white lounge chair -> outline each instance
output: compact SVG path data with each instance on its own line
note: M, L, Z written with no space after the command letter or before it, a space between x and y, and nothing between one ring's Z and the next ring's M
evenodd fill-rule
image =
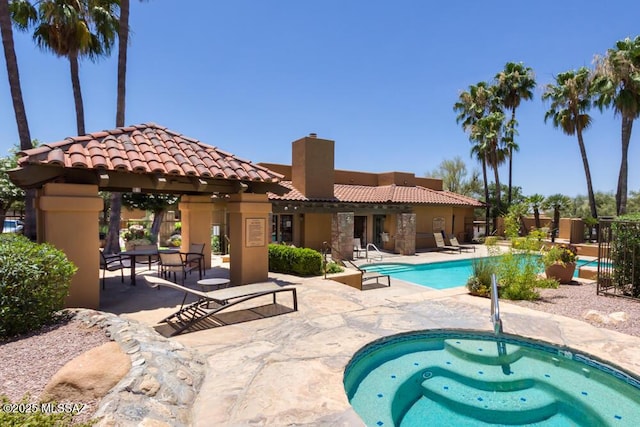
M452 246L460 248L460 250L473 250L474 253L476 249L475 246L471 245L461 245L458 241L456 237L452 237L448 240L450 240L451 247Z

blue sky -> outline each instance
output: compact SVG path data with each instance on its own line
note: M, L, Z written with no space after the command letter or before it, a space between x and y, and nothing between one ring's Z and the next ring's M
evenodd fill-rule
M544 85L553 81L553 75L582 66L591 66L595 54L604 54L618 40L640 34L638 0L603 2L590 0L520 2L497 0L480 2L401 0L260 0L209 1L131 0L131 38L128 67L127 124L155 122L255 162L291 163L291 142L312 132L336 142L336 168L376 172L405 171L422 176L436 168L441 161L460 155L470 168L480 166L469 156L470 142L456 121L452 107L461 91L480 81L489 80L511 60L533 67L538 84L534 100L523 104L517 111L520 150L514 157L514 184L522 187L525 195L562 193L571 196L587 192L577 141L542 121L548 106L540 100ZM76 133L75 115L67 60L36 49L29 34L14 33L25 102L32 138L45 142L59 141ZM602 112L592 110L593 126L584 134L595 191L615 191L620 161L620 122L611 111ZM116 52L97 63L83 62L80 70L88 133L115 127ZM18 141L4 63L0 67L0 150L3 154ZM634 167L640 155L640 125L635 126L629 153L629 191L640 191L640 168ZM506 184L506 167L500 174Z

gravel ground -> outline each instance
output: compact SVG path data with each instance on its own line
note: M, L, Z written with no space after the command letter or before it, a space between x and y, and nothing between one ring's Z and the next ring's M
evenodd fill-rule
M72 320L57 325L46 327L36 333L28 335L6 342L0 342L0 376L1 394L8 396L13 402L17 402L28 392L31 396L31 401L36 401L49 380L64 364L85 351L109 341L101 330L93 327L89 328L79 322ZM569 285L560 285L558 289L540 289L541 299L535 302L523 301L508 301L511 303L541 311L586 321L583 316L587 310L596 310L606 314L623 311L629 316L627 321L616 324L605 324L590 322L596 326L614 330L626 334L640 337L640 303L632 300L596 295L596 283L582 283L574 282ZM90 418L97 408L98 402L87 400L85 409L74 421L84 421Z
M609 329L630 335L640 337L640 302L626 298L597 295L595 282L579 282L575 281L570 284L560 286L556 289L540 289L541 298L536 301L508 301L511 303L537 310L581 320L598 327ZM596 322L585 319L584 314L589 310L594 310L607 315L616 312L625 312L628 316L628 320L616 324L612 323L606 324Z
M7 341L0 341L0 395L5 395L14 403L19 402L27 393L30 397L28 402L37 402L50 378L69 361L88 350L110 341L101 329L94 327L88 327L79 322L72 319L63 321L55 325L47 326L36 332ZM70 402L87 404L82 412L73 418L75 422L82 422L88 420L97 409L99 401L87 399L81 402Z

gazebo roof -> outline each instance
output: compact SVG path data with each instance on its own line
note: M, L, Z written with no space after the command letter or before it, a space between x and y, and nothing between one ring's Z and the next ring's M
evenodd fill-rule
M209 193L231 194L244 191L258 193L274 192L280 194L287 190L278 184L283 176L264 167L237 157L227 152L153 123L149 123L92 133L83 136L71 137L59 142L46 144L19 153L18 168L9 172L12 182L23 188L39 188L49 182L59 182L98 185L101 190L114 191L169 192L186 194Z

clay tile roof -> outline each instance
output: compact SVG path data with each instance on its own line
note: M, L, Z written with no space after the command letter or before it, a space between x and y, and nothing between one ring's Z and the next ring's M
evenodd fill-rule
M389 203L466 206L481 207L482 203L472 198L445 191L439 191L419 186L399 186L395 185L379 186L350 185L345 184L334 184L334 201L349 203L369 203L376 204ZM273 200L294 201L329 201L329 199L320 200L316 199L311 200L306 197L295 188L290 181L282 181L281 185L291 190L280 197L270 193L269 198Z
M254 181L277 183L282 179L281 175L248 161L236 157L232 154L152 123L148 123L91 133L86 135L66 138L65 140L40 146L20 153L19 166L42 165L88 169L114 170L135 173L155 173L184 176Z

